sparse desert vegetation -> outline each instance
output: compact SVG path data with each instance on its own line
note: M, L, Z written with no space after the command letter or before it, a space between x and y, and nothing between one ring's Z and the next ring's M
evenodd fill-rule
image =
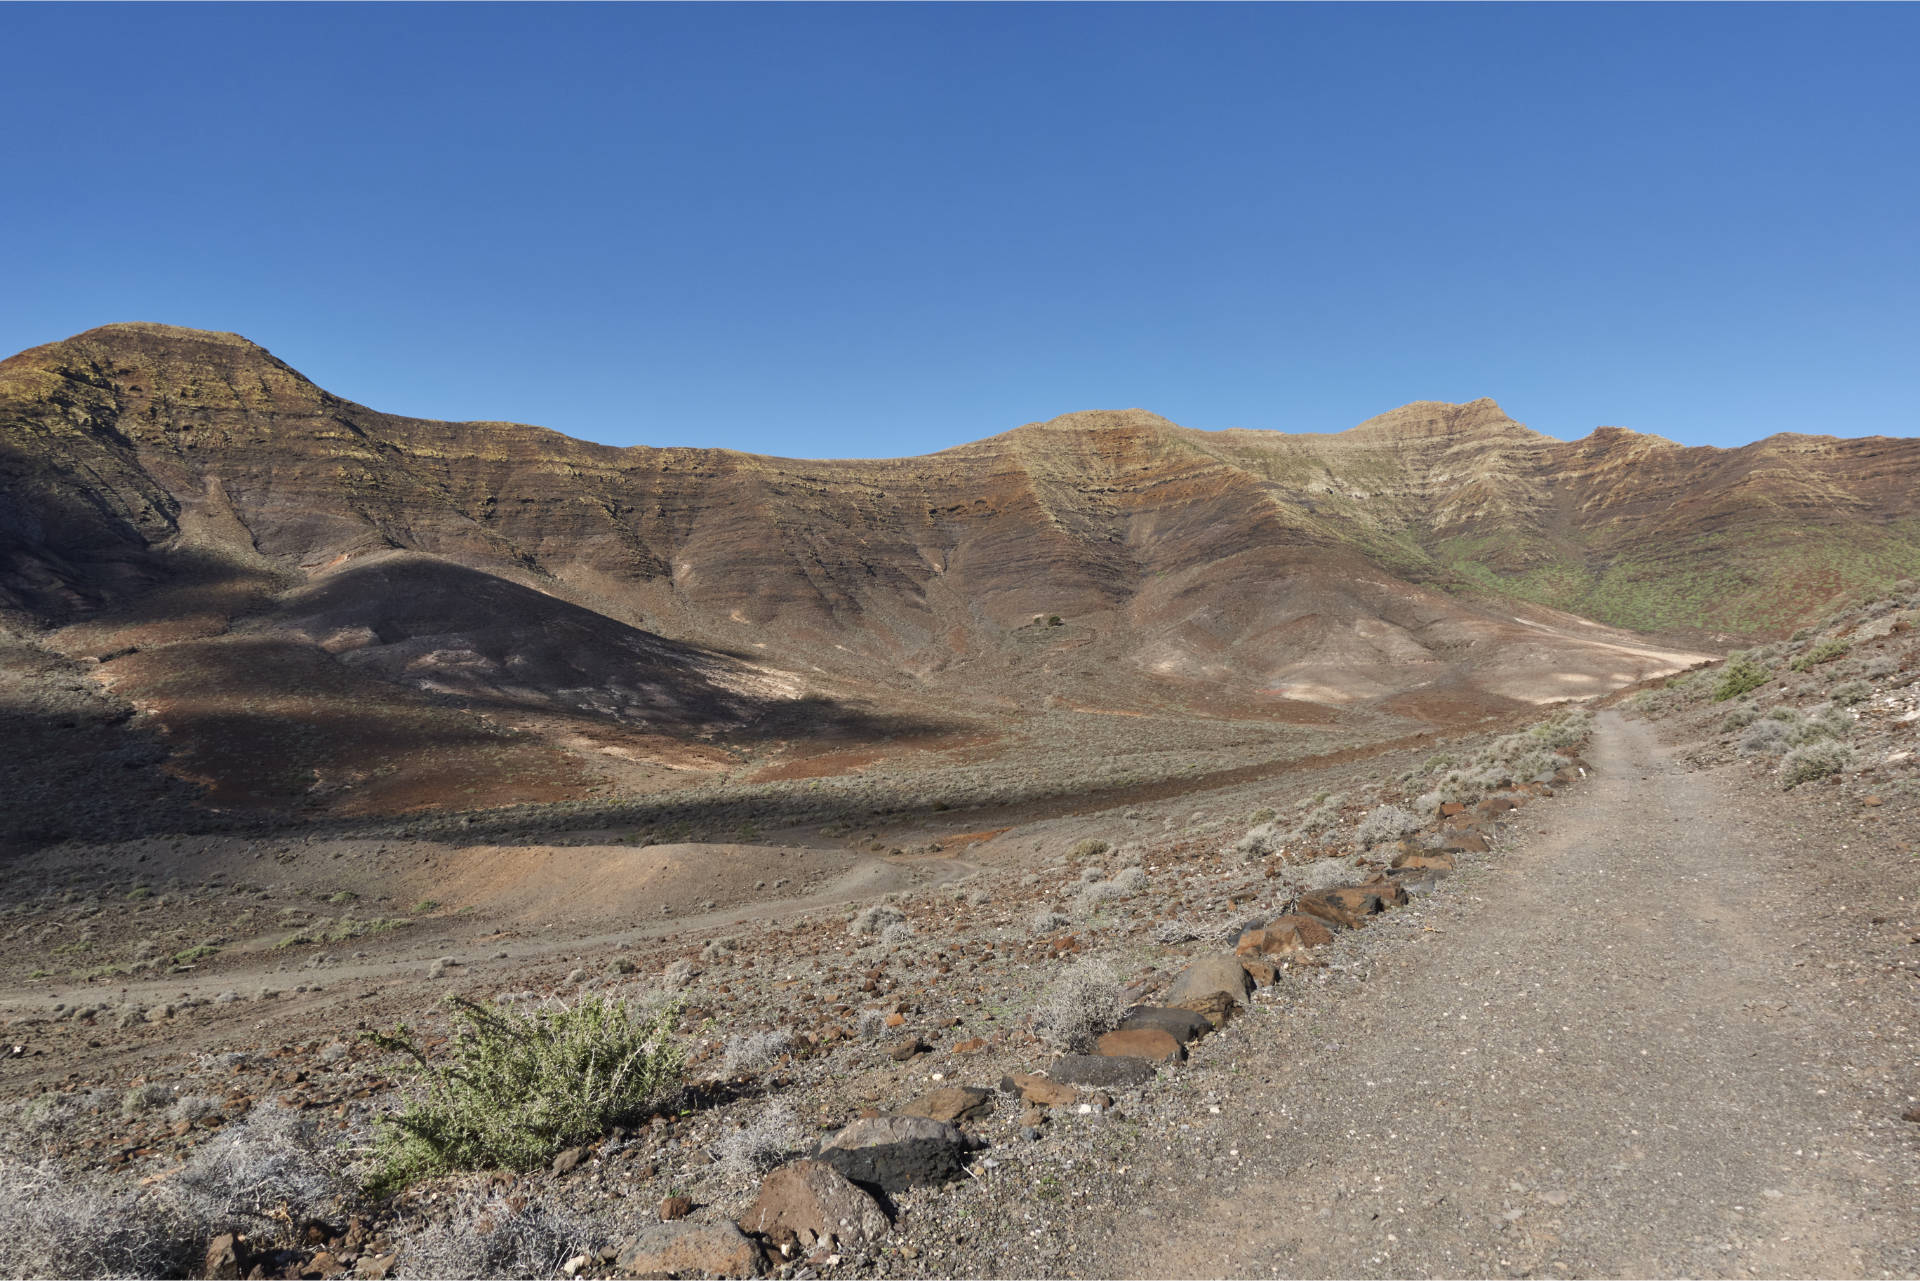
M1131 1064L1102 1038L1136 1035L1141 1010L1173 998L1187 968L1240 942L1251 910L1272 918L1317 892L1367 880L1429 892L1458 855L1422 855L1406 873L1387 867L1409 849L1486 848L1496 819L1421 811L1419 796L1449 777L1456 790L1501 790L1505 778L1572 778L1585 715L1568 709L1523 732L1470 737L1439 759L1421 745L1388 767L1367 756L1321 766L1287 790L1253 778L1202 811L1182 799L1031 822L970 846L874 860L906 874L901 885L849 910L804 903L770 952L739 930L697 925L701 904L687 900L599 961L565 947L496 959L445 931L511 942L516 933L405 890L265 894L220 875L189 886L157 862L140 898L57 873L40 901L94 923L122 911L160 942L239 901L257 929L150 953L188 993L164 1003L70 1002L26 1020L36 1038L102 1029L160 1044L193 1027L244 1029L220 1011L313 1026L341 993L374 992L367 1011L400 1010L406 1027L292 1042L263 1055L245 1032L110 1096L62 1086L39 1095L23 1135L98 1130L113 1161L57 1159L60 1184L32 1183L36 1207L74 1187L127 1186L143 1141L158 1160L185 1160L166 1197L130 1192L132 1236L100 1238L107 1255L75 1254L75 1269L112 1269L105 1259L150 1258L157 1272L199 1271L211 1245L253 1262L355 1256L354 1270L427 1276L482 1270L522 1275L640 1272L663 1249L749 1250L777 1271L799 1271L775 1240L721 1232L772 1175L809 1156L872 1106L958 1122L973 1140L1031 1153L1043 1170L1083 1149L1088 1125L1137 1095L1139 1084L1095 1090L1063 1083L1071 1108L993 1090L999 1076L1045 1071L1053 1054ZM710 1207L651 1230L622 1219L613 1200L578 1196L585 1169L608 1194ZM406 929L353 933L338 954L342 905L379 910L382 898L415 906ZM837 1266L850 1275L892 1270L907 1256L872 1239ZM203 997L192 991L233 986L258 957L301 981ZM936 1182L891 1193L899 1212L932 1214L954 1194ZM1310 951L1275 953L1257 983L1313 972ZM311 1214L359 1226L314 1245L290 1234ZM429 1002L394 973L426 974L450 999ZM221 844L203 836L178 852L203 861ZM861 1178L876 1177L865 1156L841 1162ZM328 877L354 865L320 856ZM47 1250L44 1231L18 1248ZM962 874L950 885L921 874Z
M1645 501L1635 460L1663 447L1621 432L1574 446L1527 434L1489 402L1396 410L1332 450L1257 433L1188 433L1140 412L1078 416L930 458L868 465L753 461L772 516L696 547L683 534L714 503L713 476L636 454L622 463L500 423L449 429L340 402L232 336L121 325L7 364L0 403L51 494L71 500L105 561L39 560L0 584L0 787L13 799L0 834L0 1011L9 1033L0 1152L0 1266L17 1273L298 1277L776 1275L782 1279L1076 1270L1060 1225L1150 1206L1174 1159L1192 1163L1223 1197L1312 1118L1280 1117L1218 1145L1196 1137L1247 1099L1253 1046L1280 1045L1302 1069L1321 1053L1292 1015L1365 980L1390 946L1445 949L1448 895L1498 868L1592 773L1589 702L1636 681L1632 712L1798 819L1840 804L1878 848L1895 849L1913 808L1917 597L1911 583L1769 642L1807 603L1750 587L1755 565L1807 569L1831 593L1913 559L1887 446L1757 451L1745 475L1848 496L1854 534L1782 537L1783 507L1745 502L1711 535L1755 550L1736 576L1677 573L1668 549L1695 509ZM1435 1117L1460 1098L1437 1067L1399 1077L1345 1115L1356 1128L1392 1097ZM193 378L197 442L125 406ZM1452 469L1495 456L1541 477L1495 501ZM1034 469L1062 438L1098 443L1101 484ZM145 533L90 523L96 486L144 496ZM344 480L324 441L349 428L385 468L378 481ZM1527 1235L1570 1202L1486 1208L1509 1244ZM1369 559L1372 577L1301 552L1306 545ZM1568 524L1566 543L1536 546L1542 513ZM1232 583L1192 578L1191 567L1232 559ZM474 451L497 453L499 476L473 481ZM1279 1190L1327 1192L1296 1168ZM1590 460L1632 495L1592 487Z
M1850 605L1786 640L1766 645L1631 694L1627 704L1645 715L1675 719L1690 729L1710 727L1716 748L1696 754L1704 762L1725 753L1768 770L1783 790L1824 782L1877 798L1875 803L1920 791L1914 772L1916 750L1913 738L1920 711L1920 593L1896 587L1895 593ZM1743 701L1717 714L1708 708L1735 696Z

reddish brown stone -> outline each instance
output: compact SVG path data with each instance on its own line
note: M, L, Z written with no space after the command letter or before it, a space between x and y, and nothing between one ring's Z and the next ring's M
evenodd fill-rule
M1015 1092L1026 1102L1048 1107L1070 1105L1078 1099L1078 1092L1072 1087L1039 1075L1020 1073L1014 1073L1003 1079L1002 1091Z
M889 1225L886 1214L876 1200L823 1161L800 1160L771 1172L763 1182L758 1198L738 1220L741 1230L765 1237L777 1244L793 1243L806 1249L823 1242L845 1247L862 1246L886 1233Z
M1438 847L1439 851L1447 853L1478 852L1485 852L1491 848L1487 839L1480 831L1451 831L1443 836Z
M1356 886L1344 886L1317 891L1301 896L1297 904L1298 911L1346 929L1355 929L1365 925L1367 917L1383 910L1384 905L1379 895Z
M622 1271L634 1274L668 1274L703 1273L719 1276L760 1276L764 1267L763 1252L732 1223L704 1224L677 1222L657 1225L643 1231L620 1248L615 1264Z
M1188 1010L1203 1015L1215 1029L1224 1027L1240 1011L1241 1003L1228 992L1216 990L1178 1001L1170 1002L1172 1008Z
M1095 1053L1101 1056L1141 1058L1156 1062L1170 1062L1184 1060L1185 1049L1176 1038L1164 1030L1150 1028L1110 1031L1097 1039Z
M938 1089L921 1096L900 1110L901 1115L920 1116L955 1124L984 1115L992 1109L992 1097L989 1091L973 1087L959 1086Z
M243 1250L235 1234L225 1233L213 1237L206 1250L202 1275L215 1281L237 1281L246 1272Z

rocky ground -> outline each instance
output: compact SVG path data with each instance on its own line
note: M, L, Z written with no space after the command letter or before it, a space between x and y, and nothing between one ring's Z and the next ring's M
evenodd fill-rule
M531 910L472 891L475 847L401 832L302 843L213 835L131 849L71 845L22 867L6 926L8 1228L20 1240L65 1242L65 1256L3 1255L17 1271L87 1271L86 1217L49 1206L161 1202L194 1191L188 1270L283 1276L520 1274L1041 1275L1887 1274L1920 1270L1902 1223L1919 1207L1915 992L1920 812L1913 762L1915 650L1909 613L1848 619L1766 658L1803 702L1857 679L1839 772L1781 789L1783 756L1739 751L1707 672L1643 699L1634 720L1603 716L1597 737L1514 786L1493 767L1520 749L1493 736L1405 746L1084 812L1017 812L1003 828L900 815L679 855L586 829L544 846L535 880L575 874L587 891ZM691 1090L647 1119L531 1173L434 1179L381 1202L354 1193L377 1117L406 1097L406 1064L361 1035L403 1019L444 1038L440 993L516 1009L592 993L683 1000ZM294 1155L307 1177L261 1215L208 1213L209 1197L259 1150ZM679 866L668 919L633 921L623 851ZM1132 1030L1063 1059L1062 1009L1096 1023L1132 1004ZM95 955L124 971L76 982L74 965ZM1847 650L1792 672L1795 664L1843 632ZM706 889L715 858L754 872Z

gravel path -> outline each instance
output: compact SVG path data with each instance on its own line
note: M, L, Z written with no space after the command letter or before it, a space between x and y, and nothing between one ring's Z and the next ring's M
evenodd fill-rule
M1862 1025L1847 985L1797 944L1821 914L1797 845L1725 776L1685 772L1642 724L1603 714L1590 757L1598 777L1518 821L1526 842L1465 872L1446 893L1362 935L1370 975L1309 991L1220 1068L1240 1088L1169 1133L1145 1202L1086 1205L1089 1219L1115 1219L1055 1267L1082 1275L1507 1276L1913 1276L1920 1267L1920 1127L1900 1122L1898 1099L1917 1085L1911 1033ZM1913 914L1889 889L1879 907Z

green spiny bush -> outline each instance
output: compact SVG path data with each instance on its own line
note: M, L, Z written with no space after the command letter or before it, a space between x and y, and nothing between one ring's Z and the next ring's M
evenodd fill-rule
M1591 735L1594 715L1585 707L1573 707L1560 710L1546 720L1531 727L1526 733L1555 749L1576 746Z
M685 1051L671 1035L681 1007L677 1002L644 1009L619 998L588 996L577 1002L524 1013L489 1009L458 997L451 1002L460 1021L447 1061L430 1062L403 1027L369 1038L383 1048L409 1056L417 1063L422 1091L399 1115L386 1119L380 1137L374 1191L392 1191L422 1177L458 1169L534 1169L565 1149L601 1137L614 1126L637 1122L680 1083Z
M1712 697L1715 702L1724 702L1748 693L1765 685L1772 679L1772 672L1747 653L1737 652L1728 657L1713 687Z
M1837 660L1849 652L1850 646L1848 642L1836 638L1823 641L1814 646L1791 664L1794 671L1806 671L1817 665Z

